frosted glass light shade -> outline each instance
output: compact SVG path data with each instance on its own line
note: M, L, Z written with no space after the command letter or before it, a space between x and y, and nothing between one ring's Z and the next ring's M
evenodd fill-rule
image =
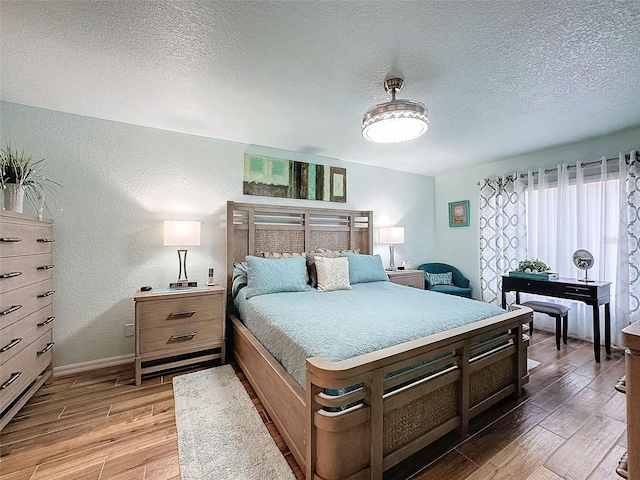
M176 246L180 247L193 246L201 246L201 221L180 221L164 220L164 246Z
M394 100L384 104L378 105L366 113L363 119L362 134L366 139L378 143L398 143L414 139L425 133L428 128L428 120L426 108L422 103L405 100Z
M379 230L379 243L382 244L396 245L405 243L404 236L404 227L380 227Z

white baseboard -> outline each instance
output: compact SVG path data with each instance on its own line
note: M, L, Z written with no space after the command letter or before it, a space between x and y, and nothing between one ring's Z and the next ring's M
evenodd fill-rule
M87 371L103 368L121 365L129 363L133 363L135 358L133 354L128 354L119 356L101 359L85 362L70 365L58 366L53 368L54 376L70 375Z

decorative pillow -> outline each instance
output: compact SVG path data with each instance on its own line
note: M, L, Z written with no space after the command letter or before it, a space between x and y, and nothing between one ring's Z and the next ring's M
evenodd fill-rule
M360 250L359 249L351 250L336 250L321 248L316 248L314 252L319 253L327 254L327 257L331 258L336 258L340 257L344 253L348 253L359 254ZM332 257L329 257L329 255L332 255Z
M317 271L317 290L322 291L347 290L352 289L349 282L349 260L345 257L334 258L322 257L318 257L314 260Z
M246 298L250 298L254 296L272 293L305 291L309 288L305 280L306 265L304 257L300 257L277 259L266 259L259 257L251 256L247 256L247 289Z
M349 264L349 274L350 284L365 283L379 281L390 281L384 269L380 255L365 255L349 253L344 252L344 256L348 258Z
M331 251L327 252L308 252L306 258L309 279L309 283L313 288L317 287L318 282L316 265L315 263L317 258L338 258L342 255L336 255Z
M440 285L453 285L453 277L452 279L453 274L452 272L440 273L432 273L424 272L431 286Z
M277 252L261 252L260 255L262 258L273 259L291 258L298 257L306 257L307 256L306 252L294 252L290 253L284 252L285 253ZM305 268L305 282L309 284L309 273Z
M261 257L270 259L271 258L285 258L302 257L306 257L306 252L294 252L290 253L284 252L261 252L260 255Z
M231 293L233 298L235 298L240 290L247 285L247 265L246 261L241 263L234 263L233 269L232 280L232 286Z

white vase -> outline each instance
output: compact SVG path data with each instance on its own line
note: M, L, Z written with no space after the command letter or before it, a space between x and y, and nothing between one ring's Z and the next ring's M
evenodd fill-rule
M23 213L25 190L23 186L18 184L8 183L4 185L4 209L10 211L18 213Z

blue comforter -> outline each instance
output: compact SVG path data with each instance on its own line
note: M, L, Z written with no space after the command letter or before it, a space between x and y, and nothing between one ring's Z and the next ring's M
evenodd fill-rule
M305 361L307 357L320 356L329 361L339 361L423 337L505 313L503 309L493 305L460 297L406 287L387 282L373 282L353 285L353 289L329 292L320 292L315 289L304 292L279 293L256 296L246 299L246 287L240 291L234 302L242 321L252 333L284 367L301 386L305 387L306 375Z

